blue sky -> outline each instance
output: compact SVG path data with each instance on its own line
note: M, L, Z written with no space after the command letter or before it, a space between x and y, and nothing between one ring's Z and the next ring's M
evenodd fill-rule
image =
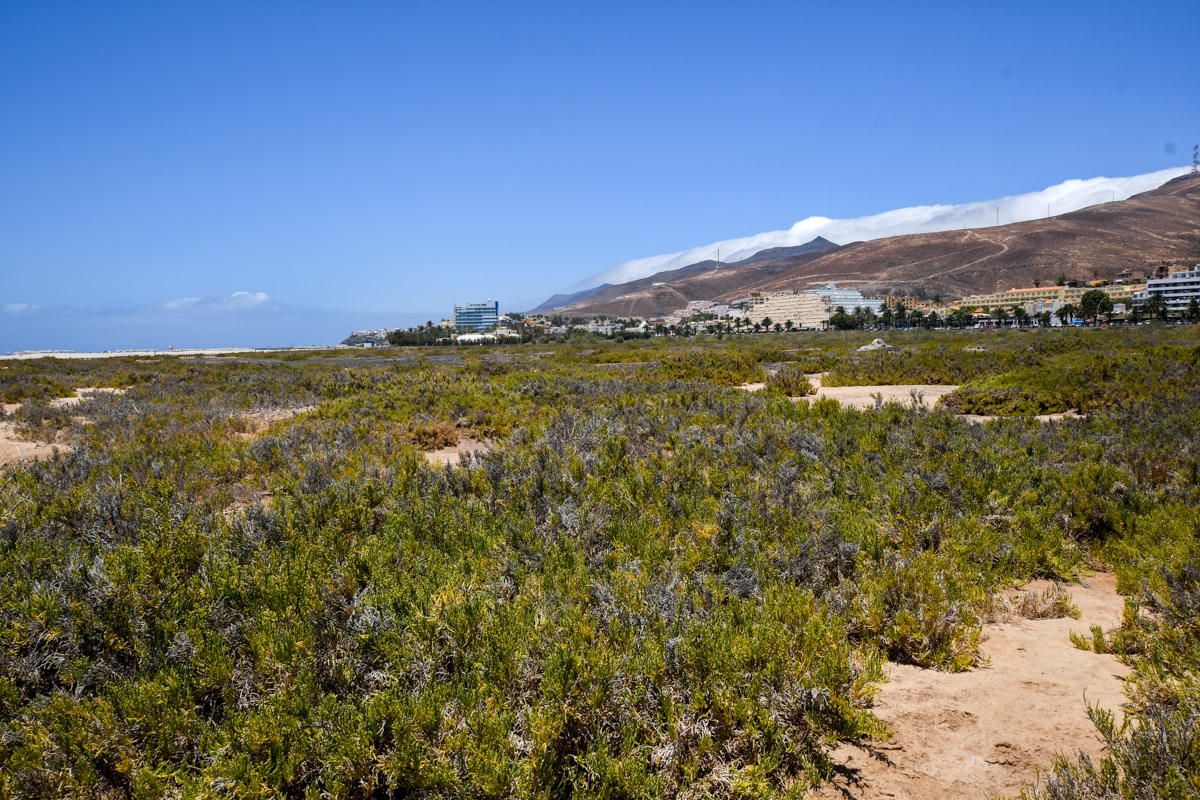
M404 324L447 315L451 304L494 296L506 310L532 306L551 293L624 261L792 225L807 216L856 217L912 205L967 202L1034 191L1071 178L1135 175L1186 164L1200 133L1192 33L1200 20L1195 2L943 4L661 3L46 3L0 0L0 350L337 342L353 327Z

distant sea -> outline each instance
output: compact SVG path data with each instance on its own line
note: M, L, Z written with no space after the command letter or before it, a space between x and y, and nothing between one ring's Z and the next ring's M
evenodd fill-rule
M245 347L287 347L338 344L355 330L404 327L440 320L447 312L422 314L411 312L331 312L279 308L196 312L151 308L131 310L95 310L91 311L40 309L18 313L0 313L0 354L30 350L68 350L83 352L143 349Z

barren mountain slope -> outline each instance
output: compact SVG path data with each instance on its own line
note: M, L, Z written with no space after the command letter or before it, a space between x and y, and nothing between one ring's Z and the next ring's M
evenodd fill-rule
M771 249L784 257L769 258L774 252L764 251L740 262L719 264L710 260L659 273L649 277L606 288L562 309L562 313L583 315L602 314L621 316L650 316L666 313L684 306L691 300L710 299L729 294L736 294L739 287L769 278L783 271L795 268L838 248L836 244L819 238L799 247Z
M810 286L831 281L868 290L904 293L918 289L953 296L1031 286L1036 278L1050 284L1061 275L1080 280L1110 276L1127 267L1141 268L1163 261L1186 264L1200 259L1200 176L1188 175L1171 181L1161 187L1120 202L1102 204L1052 218L988 228L901 236L859 243L739 289L767 291Z
M868 294L921 292L951 297L1054 282L1062 274L1075 281L1110 276L1127 267L1142 268L1163 261L1188 264L1200 261L1200 176L1186 175L1124 201L1098 205L1055 217L994 227L891 237L789 258L753 261L714 269L714 262L705 262L608 288L563 309L563 313L580 315L601 314L649 316L665 314L695 299L733 299L754 291L806 288L830 282L861 289Z

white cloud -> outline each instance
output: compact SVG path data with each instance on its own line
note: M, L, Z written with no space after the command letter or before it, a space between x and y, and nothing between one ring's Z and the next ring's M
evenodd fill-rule
M34 311L38 307L25 303L10 303L3 306L3 312L11 314L17 314L29 311Z
M174 299L162 304L163 309L174 311L191 309L202 310L239 310L257 308L270 301L270 296L264 292L235 291L229 295L218 297L190 297Z
M810 217L796 223L788 230L767 232L741 238L716 242L681 252L633 260L601 272L577 284L576 289L589 288L604 283L618 284L717 257L718 248L723 262L738 261L766 248L802 245L820 236L839 244L917 233L992 226L996 224L996 209L999 208L999 222L1004 224L1041 218L1047 214L1047 204L1051 214L1058 215L1115 199L1123 200L1133 195L1156 188L1171 179L1187 172L1187 168L1175 168L1132 177L1070 180L1037 192L968 204L911 207L859 218L839 220L822 217Z
M250 308L262 305L270 300L270 296L263 292L252 293L244 291L236 291L227 298L225 298L227 305L238 308Z

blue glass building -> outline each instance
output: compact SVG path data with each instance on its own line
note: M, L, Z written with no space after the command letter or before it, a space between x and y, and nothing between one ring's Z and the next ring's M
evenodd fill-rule
M498 301L489 300L485 302L471 303L453 308L452 323L455 328L469 328L479 331L484 331L497 327L499 320Z

